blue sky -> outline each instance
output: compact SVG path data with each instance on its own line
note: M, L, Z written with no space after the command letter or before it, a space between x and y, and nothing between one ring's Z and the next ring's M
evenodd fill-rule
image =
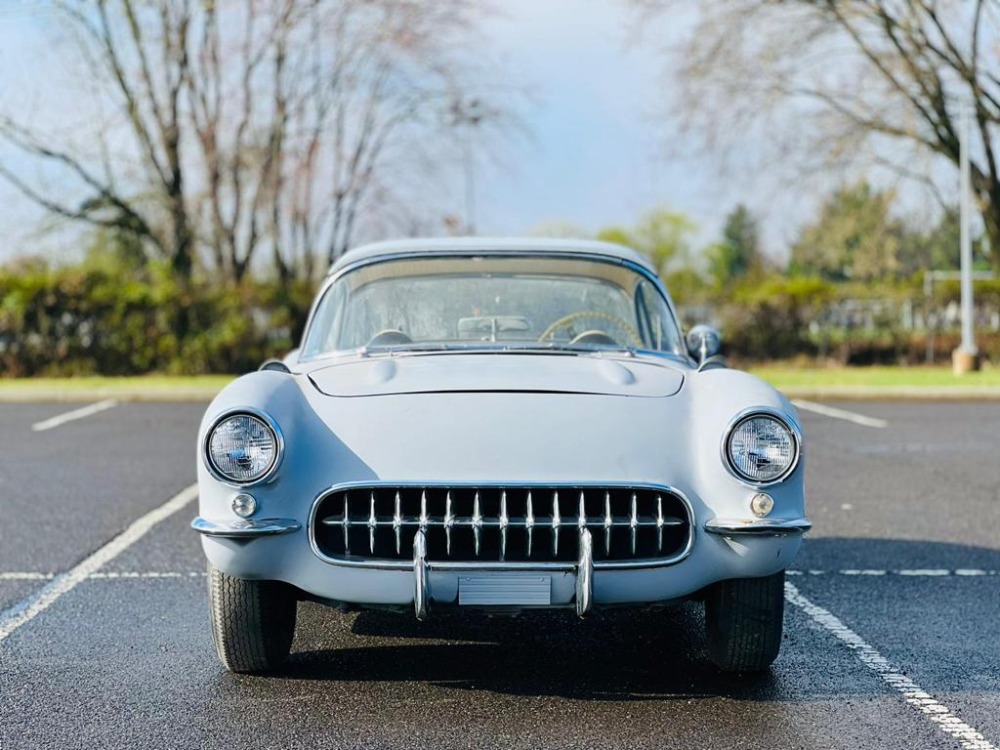
M570 223L590 232L610 224L630 224L644 211L663 206L686 213L699 225L698 243L708 243L717 236L725 213L741 198L739 185L727 187L706 157L663 158L665 131L661 117L670 95L662 73L665 61L654 41L662 42L662 30L647 29L641 44L635 40L635 20L624 0L504 0L486 29L504 69L532 95L525 115L532 134L511 148L502 168L479 169L477 183L477 226L482 234L522 234L547 224ZM55 80L61 63L56 50L40 57L44 44L44 0L0 0L0 106L9 106L12 96L43 100L54 95L46 89L45 80ZM38 237L39 212L6 187L0 185L0 216L6 239L0 249L46 246L58 254L76 239L64 232ZM788 238L788 227L765 215L769 249L777 252ZM672 24L673 33L684 33L683 19ZM685 144L674 142L673 154L685 152ZM73 101L65 103L68 112L74 109Z
M661 119L668 93L663 84L664 57L657 50L655 30L639 43L636 39L636 20L624 2L597 0L505 0L502 15L491 26L496 48L516 80L523 81L532 94L533 105L528 112L534 136L514 152L509 175L498 174L482 191L480 225L484 231L507 232L525 231L550 222L568 222L591 232L607 224L631 223L643 212L663 205L688 214L699 224L701 240L713 239L727 207L713 168L702 159L663 158L666 132Z

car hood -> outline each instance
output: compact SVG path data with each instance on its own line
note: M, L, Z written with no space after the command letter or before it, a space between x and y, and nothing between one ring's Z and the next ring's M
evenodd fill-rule
M368 358L318 367L308 373L309 379L319 392L329 396L352 397L444 392L505 392L570 393L654 398L671 396L679 392L685 378L675 365L653 361L640 361L633 358L613 359L603 356L583 356L559 354L466 354L438 353L427 355Z
M686 371L666 361L654 371L684 379L681 391L668 398L625 398L620 395L577 394L556 395L550 392L433 392L336 399L322 394L303 370L293 374L271 371L250 372L224 388L208 408L199 433L202 446L215 419L229 411L259 410L272 417L280 429L286 450L275 479L254 492L275 497L275 508L298 502L300 522L306 523L309 502L330 485L379 481L501 483L647 482L671 485L688 495L700 519L704 510L700 498L713 498L715 516L743 518L751 491L726 472L721 446L734 417L753 407L779 411L796 422L794 407L769 385L745 373L724 369ZM479 366L463 375L462 358L434 357L432 362L458 370L455 379L467 384L484 378L485 362L506 361L505 356L472 358ZM780 506L782 493L801 496L802 468L791 479L767 490ZM317 378L333 377L339 371L328 362L312 364ZM555 367L555 356L538 356L532 369ZM620 362L631 371L641 364L657 365L644 357ZM595 362L599 357L563 357L562 363ZM199 476L208 482L209 474L202 460ZM606 388L626 394L627 385ZM342 362L351 373L350 362L362 363L361 358ZM600 375L591 375L591 382L603 382Z

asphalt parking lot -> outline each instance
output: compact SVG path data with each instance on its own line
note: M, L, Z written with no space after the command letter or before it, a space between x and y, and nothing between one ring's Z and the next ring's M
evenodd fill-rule
M829 404L869 418L856 421L803 410L808 447L807 492L813 530L788 580L786 634L780 658L769 674L755 677L722 674L705 662L699 607L684 606L666 613L601 613L583 623L568 615L458 621L440 616L422 624L396 614L342 615L304 603L292 658L280 674L266 678L227 675L215 659L208 628L204 568L196 534L192 531L195 434L204 404L120 404L62 423L65 404L0 405L0 748L78 748L411 747L974 748L990 750L1000 741L1000 403L859 403Z

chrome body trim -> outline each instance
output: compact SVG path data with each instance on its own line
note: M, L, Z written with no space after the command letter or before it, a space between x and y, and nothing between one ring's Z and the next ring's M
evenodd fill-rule
M264 519L243 519L225 523L214 522L199 516L192 521L191 528L206 536L243 539L286 534L297 532L301 529L301 524L293 519L270 518Z
M730 420L723 434L721 445L722 462L729 474L746 486L756 489L768 487L778 484L784 481L794 473L798 466L801 458L803 441L801 429L795 420L785 412L771 407L750 407L739 412ZM787 469L775 479L763 482L752 481L744 476L733 466L729 449L729 442L736 427L744 421L758 415L768 416L776 419L786 426L792 436L795 447L795 457Z
M579 545L579 557L575 589L576 599L575 604L577 617L584 618L591 612L593 596L593 575L594 565L593 560L592 537L590 531L581 527Z
M790 534L801 534L811 529L812 523L803 518L786 520L778 519L724 519L716 518L705 522L704 529L707 533L724 536L782 536Z
M571 572L576 570L576 564L571 562L521 562L504 562L494 560L481 562L447 561L427 561L428 570L448 572L514 571L525 572L535 571L542 572ZM383 562L392 564L394 561L379 561L379 564L359 566L355 565L350 567L360 567L374 569L394 569L386 567Z
M254 407L245 406L227 409L212 419L211 425L205 434L201 452L203 462L213 478L230 487L241 489L260 485L272 478L282 463L285 446L283 435L276 421L267 413ZM220 423L229 418L242 414L249 415L259 419L266 425L271 432L275 440L275 457L265 473L258 478L247 482L238 482L222 474L215 466L210 456L209 446L213 433Z
M670 566L680 562L689 555L694 543L697 527L691 503L685 494L670 485L635 482L586 482L570 484L555 482L425 482L376 480L342 483L331 486L317 495L310 509L307 534L312 551L320 560L335 566L389 570L408 570L412 565L404 560L358 560L330 557L320 550L314 533L319 505L329 494L363 488L368 489L382 486L419 488L434 487L516 488L529 490L528 514L524 524L530 545L530 532L535 523L530 500L530 490L534 488L562 488L570 490L586 487L614 487L649 490L673 495L679 499L685 510L690 531L685 547L672 557L630 560L596 561L593 565L596 570L615 569L644 569ZM559 562L441 561L426 561L427 568L445 570L530 570L573 571L576 564ZM490 525L499 525L499 521L490 518ZM344 524L345 534L350 525Z

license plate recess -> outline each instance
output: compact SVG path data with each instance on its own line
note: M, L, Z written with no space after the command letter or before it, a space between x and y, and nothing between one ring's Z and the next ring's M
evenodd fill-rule
M463 576L459 576L459 605L466 606L547 606L551 605L551 576L543 575L496 573L498 574Z

